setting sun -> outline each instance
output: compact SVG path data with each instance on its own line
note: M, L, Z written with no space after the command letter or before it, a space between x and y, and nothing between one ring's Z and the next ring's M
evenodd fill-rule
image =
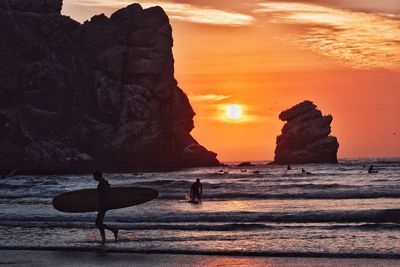
M231 120L240 120L242 117L242 109L240 105L234 104L229 104L231 105L227 105L226 110L226 117Z

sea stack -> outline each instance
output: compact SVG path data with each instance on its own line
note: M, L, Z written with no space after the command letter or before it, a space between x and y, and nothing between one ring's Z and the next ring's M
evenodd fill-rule
M330 124L334 118L330 115L323 116L321 112L313 102L306 100L296 105L291 108L280 113L279 119L286 122L282 129L281 134L277 137L275 153L274 163L279 164L296 164L319 163L337 163L337 153L339 145L336 137L330 136L331 130Z
M117 11L109 17L98 15L81 24L61 14L62 0L0 1L0 156L1 168L4 172L17 169L19 173L42 173L87 172L97 168L106 171L128 171L140 169L157 169L182 167L219 165L216 155L199 144L190 134L194 126L193 120L194 112L184 91L179 88L174 77L174 67L172 29L167 16L160 6L144 9L137 3Z

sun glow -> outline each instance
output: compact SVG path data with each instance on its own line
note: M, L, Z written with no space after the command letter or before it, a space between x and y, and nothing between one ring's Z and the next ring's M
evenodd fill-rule
M229 120L233 120L236 121L242 119L242 108L240 105L234 104L230 104L226 106L226 116Z

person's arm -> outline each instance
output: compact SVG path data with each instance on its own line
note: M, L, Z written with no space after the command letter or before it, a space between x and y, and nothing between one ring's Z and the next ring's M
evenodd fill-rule
M202 184L200 184L200 189L199 187L200 191L200 198L202 195L203 191Z

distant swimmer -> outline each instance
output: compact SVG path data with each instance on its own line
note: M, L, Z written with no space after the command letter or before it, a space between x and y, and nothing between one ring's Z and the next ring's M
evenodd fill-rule
M302 168L301 172L302 170L302 173L305 173L306 172L304 168Z
M217 174L222 175L228 174L230 172L226 171L225 171L221 169L221 170L218 171Z
M290 163L287 167L287 170L292 170Z
M107 180L103 178L102 174L100 171L96 170L93 174L93 176L94 180L98 181L97 192L98 190L98 212L97 217L95 222L97 227L99 228L101 236L102 236L102 244L105 244L106 241L105 230L106 229L114 233L115 240L117 240L118 234L118 229L115 228L115 229L108 226L104 224L104 220L105 214L107 210L107 201L109 193L110 184Z
M368 170L368 173L377 173L378 171L374 169L373 165L371 165Z
M196 183L195 181L191 186L190 191L190 201L196 202L195 201L201 202L202 195L203 191L202 185L200 181L200 179L196 179Z

